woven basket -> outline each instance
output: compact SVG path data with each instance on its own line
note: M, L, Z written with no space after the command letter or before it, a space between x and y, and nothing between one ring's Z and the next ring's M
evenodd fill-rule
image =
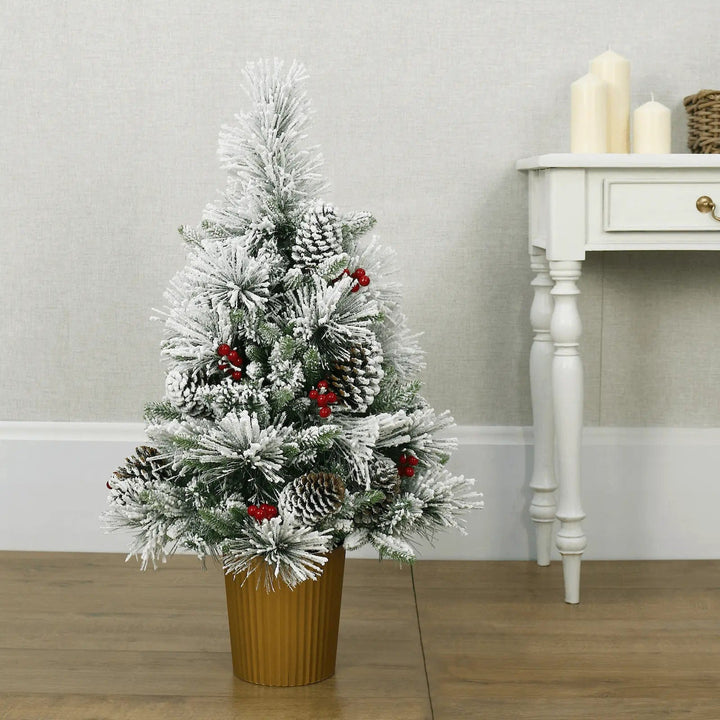
M701 154L713 154L720 153L720 90L700 90L697 94L686 96L683 101L688 115L688 146L692 153Z

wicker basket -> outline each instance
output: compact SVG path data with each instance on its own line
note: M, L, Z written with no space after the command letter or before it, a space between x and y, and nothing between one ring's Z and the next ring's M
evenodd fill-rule
M692 153L701 154L713 154L720 153L720 90L701 90L697 93L684 98L684 103L688 116L688 146Z

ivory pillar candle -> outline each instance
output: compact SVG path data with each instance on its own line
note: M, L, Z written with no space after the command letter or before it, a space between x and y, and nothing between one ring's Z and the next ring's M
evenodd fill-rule
M633 114L633 152L645 154L669 154L671 150L671 113L670 109L658 102L651 96L652 100L637 108Z
M587 74L571 84L571 153L602 153L607 152L607 93L606 84L595 75Z
M616 153L630 153L630 61L610 49L592 60L590 64L590 72L602 80L607 84L607 127L608 133L607 152Z

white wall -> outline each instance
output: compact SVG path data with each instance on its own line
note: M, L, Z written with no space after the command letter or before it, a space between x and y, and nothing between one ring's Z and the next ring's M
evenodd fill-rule
M720 493L717 470L720 465L720 430L590 428L586 430L582 458L586 533L589 539L586 559L716 558L720 553L720 525L717 521ZM104 508L106 495L105 481L123 458L143 439L141 424L43 423L0 423L0 550L127 551L128 537L121 534L103 535L97 518ZM469 515L467 537L451 532L438 537L436 548L423 548L421 558L454 559L525 560L535 556L534 535L527 513L531 496L527 488L531 466L531 433L527 428L466 426L458 428L460 446L452 461L452 470L477 478L477 488L485 494L486 508ZM369 550L360 554L373 557Z
M651 91L673 110L675 152L685 151L684 95L718 84L720 6L700 0L609 0L502 0L300 1L175 0L171 2L65 0L0 1L2 7L0 228L1 388L0 418L10 420L139 421L144 403L162 393L158 327L147 319L184 255L175 230L180 223L194 224L224 181L214 157L218 127L245 106L238 73L248 59L277 56L304 61L311 74L309 87L317 112L313 140L322 144L333 189L329 198L345 209L370 209L379 217L378 233L397 250L411 326L425 332L427 396L434 405L451 408L462 424L525 425L531 423L527 375L529 282L526 254L526 192L523 177L512 168L517 157L568 149L568 86L609 43L633 60L633 104L643 102ZM600 425L720 425L720 254L608 254L590 257L581 281L588 422Z
M519 157L568 149L568 86L609 43L632 60L634 106L652 92L673 110L673 151L685 152L684 95L718 85L720 6L699 0L609 0L508 0L298 1L223 0L13 2L2 0L0 231L0 379L0 420L138 422L144 404L162 393L158 327L147 320L184 256L176 226L199 222L203 207L225 183L214 156L218 127L245 106L238 73L248 59L277 56L304 61L312 75L308 86L317 112L312 140L323 145L333 201L343 209L371 209L379 218L378 233L397 250L411 326L425 333L427 398L471 428L454 461L456 470L478 476L489 507L472 518L469 537L461 542L447 534L439 541L434 557L526 558L534 553L527 520L529 451L522 428L531 422L528 379L530 277L526 257L526 188L513 163ZM589 557L713 557L719 548L717 472L720 450L715 431L686 432L672 428L720 425L720 253L605 253L588 257L581 282L587 420L592 426L669 425L667 437L651 431L588 430L583 459ZM122 550L124 539L100 534L96 520L105 499L104 480L142 437L137 427L51 426L46 436L21 423L0 440L0 549Z

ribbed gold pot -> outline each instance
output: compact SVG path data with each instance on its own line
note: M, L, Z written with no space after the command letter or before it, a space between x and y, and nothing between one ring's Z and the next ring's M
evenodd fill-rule
M271 686L294 686L310 684L329 678L335 670L345 557L345 548L338 548L329 554L321 576L316 580L308 580L291 589L283 583L269 592L251 576L243 585L243 576L225 575L225 581L234 676L256 684Z

